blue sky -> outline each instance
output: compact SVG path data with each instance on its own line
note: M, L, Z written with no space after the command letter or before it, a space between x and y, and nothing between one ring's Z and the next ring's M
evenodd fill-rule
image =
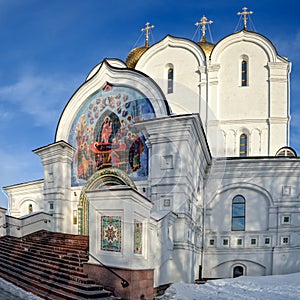
M300 21L299 14L300 4L298 0L276 1L272 0L256 1L233 1L215 0L207 1L191 0L185 1L177 0L130 0L126 1L114 0L108 1L93 0L0 0L0 134L1 138L0 159L1 168L0 187L43 178L43 169L39 157L32 153L32 150L53 142L57 123L64 107L72 95L83 82L91 69L106 57L115 57L124 60L132 48L143 44L143 39L136 43L141 34L141 29L147 21L155 25L149 43L157 42L167 34L192 39L196 31L195 23L204 15L214 22L210 27L214 43L235 31L239 20L237 13L245 6L254 12L251 18L257 32L269 38L282 56L286 57L293 63L291 77L291 110L292 114L291 129L291 145L300 154ZM5 195L0 192L0 206L7 207Z

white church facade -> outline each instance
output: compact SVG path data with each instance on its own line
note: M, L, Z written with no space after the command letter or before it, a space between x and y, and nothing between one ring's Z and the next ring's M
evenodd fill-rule
M214 45L206 41L204 29L201 41L197 43L188 39L168 36L150 47L148 41L149 24L146 25L146 45L132 50L125 62L117 59L106 59L94 67L66 105L58 123L54 142L32 151L40 157L45 179L4 187L9 199L9 214L15 218L42 211L52 217L47 229L54 231L90 235L90 265L97 265L95 258L110 267L129 270L148 270L153 276L153 288L180 281L191 283L198 279L233 277L241 275L267 275L300 272L300 160L294 150L289 147L290 95L290 81L291 63L278 53L272 42L260 34L244 28L225 37ZM202 18L200 23L205 30L207 18Z

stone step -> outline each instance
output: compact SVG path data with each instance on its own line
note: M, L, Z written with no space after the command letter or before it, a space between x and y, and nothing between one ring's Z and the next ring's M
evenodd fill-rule
M70 283L74 282L78 285L79 284L94 284L95 282L87 277L86 273L80 272L69 272L71 271L63 272L68 268L61 269L63 268L49 268L49 264L45 265L39 265L27 262L22 258L15 258L7 257L0 252L0 266L4 267L8 266L11 268L19 269L21 271L25 271L30 270L31 274L43 277L49 279L56 280L60 282Z
M52 266L53 265L60 265L63 263L67 265L71 269L78 270L78 268L82 268L82 264L88 260L87 258L83 259L77 259L73 257L69 257L68 254L61 254L56 256L54 255L50 252L42 252L29 251L29 249L22 247L17 247L9 245L6 242L4 245L0 243L0 247L6 250L6 255L10 254L13 257L15 254L16 256L21 255L29 260L33 257L40 262L46 262L51 261Z
M65 247L46 244L37 244L37 242L24 242L19 240L15 238L16 239L8 239L11 245L12 244L13 244L17 246L22 245L22 247L26 247L29 249L44 250L42 251L48 250L52 252L50 253L55 253L59 254L68 252L71 256L86 257L87 255L87 251L85 250L80 250L74 249L71 247ZM5 240L3 240L2 243L5 243Z
M78 284L74 286L71 281L70 283L67 282L61 283L55 280L49 278L45 278L41 276L38 276L29 271L22 271L10 268L9 273L18 271L18 278L25 282L29 282L33 285L37 287L42 286L48 290L55 291L56 294L60 294L62 292L69 294L78 296L83 297L93 298L101 296L109 296L112 294L109 292L104 290L101 286L93 284L88 285Z
M85 250L88 250L89 240L87 236L81 236L62 233L47 232L43 230L36 233L29 235L22 239L24 242L27 241L39 242L39 244L46 244L65 245L66 247L70 246L74 249Z
M120 300L120 298L112 295L107 295L106 293L102 293L97 295L93 295L93 296L84 294L84 296L77 295L71 294L61 290L57 290L52 288L48 289L50 287L41 283L37 284L35 282L28 280L23 281L18 277L13 277L12 273L6 274L8 273L1 273L1 277L6 280L11 282L15 285L43 299L48 300L85 300L89 299L98 300Z
M42 259L39 257L34 256L27 253L17 252L12 254L13 249L12 251L7 251L4 253L0 251L1 258L5 260L4 261L9 258L11 260L17 259L21 260L20 264L23 262L30 263L34 266L38 268L42 268L56 272L60 271L66 274L69 274L80 277L87 277L87 275L83 273L83 269L82 266L75 267L58 261L54 262L55 261L50 261L47 259Z
M46 231L42 231L23 238L6 237L0 238L0 277L1 277L38 296L44 299L58 300L73 299L79 300L88 299L100 299L104 300L121 299L113 296L111 292L104 290L102 286L98 285L83 272L83 262L88 261L88 252L84 249L80 249L80 245L87 246L88 237L80 238L72 235L66 234L47 233ZM74 237L74 243L71 241Z

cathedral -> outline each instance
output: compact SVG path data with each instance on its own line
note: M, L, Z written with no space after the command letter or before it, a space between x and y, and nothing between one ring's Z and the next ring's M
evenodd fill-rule
M185 38L168 35L153 45L149 45L149 33L153 27L148 22L143 30L146 44L132 50L125 61L107 58L95 66L67 103L58 121L54 142L32 151L40 157L44 172L44 179L3 187L9 198L9 211L6 217L15 220L34 220L36 225L41 212L50 220L40 225L51 231L89 236L90 267L97 267L99 261L115 270L131 272L139 271L151 279L149 285L155 288L179 281L189 283L202 279L281 274L300 272L300 159L289 145L290 111L290 82L291 62L279 53L268 38L247 28L250 12L245 7L240 14L244 22L242 30L229 34L215 44L208 42L206 34L210 21L204 16L196 24L203 34L199 42ZM27 225L16 231L12 226L10 234L20 236L33 232L37 227Z

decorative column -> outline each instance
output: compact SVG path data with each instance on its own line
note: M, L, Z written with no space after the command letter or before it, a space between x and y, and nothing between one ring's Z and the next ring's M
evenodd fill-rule
M289 122L290 118L289 111L290 104L289 85L289 80L290 64L287 62L284 63L280 62L268 62L269 76L269 116L268 120L269 130L269 151L268 155L275 155L278 149L284 146L288 146L289 142Z
M35 150L32 152L40 156L44 169L44 211L53 215L53 219L52 230L58 232L69 232L68 225L72 223L72 215L70 202L71 200L71 165L74 152L74 148L64 141L60 141Z

